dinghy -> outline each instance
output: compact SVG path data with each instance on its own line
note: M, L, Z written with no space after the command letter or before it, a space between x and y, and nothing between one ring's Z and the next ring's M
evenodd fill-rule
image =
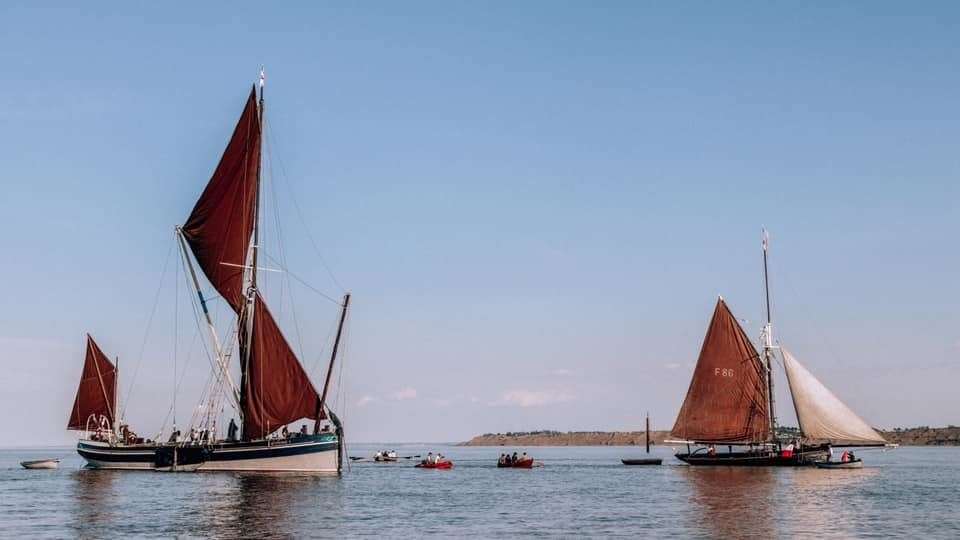
M422 462L415 465L416 468L431 469L453 469L453 462L449 460L445 460L440 462L432 463Z
M528 457L524 459L519 459L518 461L509 463L505 462L498 462L497 467L500 468L515 468L532 469L534 465L534 460L532 457Z
M833 461L818 462L814 464L818 467L816 468L827 469L863 469L863 464L862 459L857 459L847 462Z
M20 462L21 466L27 469L57 469L59 465L60 459L42 459L38 460L29 460Z

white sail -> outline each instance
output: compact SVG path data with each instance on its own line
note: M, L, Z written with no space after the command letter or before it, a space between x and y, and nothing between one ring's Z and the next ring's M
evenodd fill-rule
M821 441L827 441L837 444L865 444L869 445L884 444L886 440L841 401L785 349L781 348L785 368L801 431L806 438Z

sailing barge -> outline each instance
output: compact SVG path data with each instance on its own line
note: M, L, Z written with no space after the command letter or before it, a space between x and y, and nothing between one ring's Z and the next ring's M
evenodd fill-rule
M767 321L761 334L762 354L758 352L722 298L718 300L706 334L687 394L671 432L672 442L686 443L688 451L676 454L677 458L691 465L768 466L805 466L830 460L832 446L887 446L883 437L846 406L784 348L773 345L767 265L767 236L764 232L763 255ZM778 437L773 388L773 365L775 350L781 354L800 428L800 436L792 439Z
M334 473L341 472L343 426L326 401L351 296L345 293L322 393L318 393L266 304L257 282L261 177L261 146L264 108L262 72L259 98L254 84L231 138L212 177L183 225L176 228L177 242L199 301L196 313L208 330L216 368L204 414L196 415L188 438L175 429L167 443L141 439L120 423L117 399L118 370L88 334L85 364L67 429L84 432L76 448L90 467L110 469L137 469L175 471L283 471ZM236 335L225 348L218 335L193 260L204 277L230 307ZM225 401L237 411L241 421L239 428L232 421L226 438L217 436L217 419ZM240 386L236 385L229 369L232 346L236 343L240 360ZM286 434L286 426L301 419L314 421L312 433L305 428L293 435Z

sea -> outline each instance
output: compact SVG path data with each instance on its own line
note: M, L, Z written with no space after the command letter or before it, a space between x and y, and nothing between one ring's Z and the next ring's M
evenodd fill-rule
M509 537L760 538L790 537L811 538L960 538L960 447L905 447L890 451L859 451L867 466L860 470L689 467L673 458L670 447L655 447L653 454L664 459L662 466L623 466L620 458L645 457L643 447L459 447L452 444L351 444L348 455L367 458L379 449L396 451L403 457L439 452L452 459L456 467L449 471L416 469L416 457L395 463L352 462L341 477L288 474L131 472L86 470L73 448L0 449L0 538L326 538ZM528 451L543 465L530 470L495 468L499 452ZM58 470L24 470L19 461L53 456L63 460Z

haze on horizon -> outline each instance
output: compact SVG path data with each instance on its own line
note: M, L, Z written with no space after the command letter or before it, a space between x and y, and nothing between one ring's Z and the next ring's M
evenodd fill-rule
M70 444L76 436L64 430L83 360L84 334L90 332L109 356L120 356L123 399L137 370L125 417L140 434L153 437L171 406L175 325L177 366L186 374L176 402L182 426L209 372L187 306L189 292L170 252L173 227L183 222L214 169L261 64L266 66L271 201L263 221L270 240L282 233L284 254L297 279L273 277L266 293L319 388L336 307L296 279L337 298L347 288L354 296L341 384L335 385L334 407L346 420L348 441L458 441L498 430L640 430L647 410L657 430L672 427L718 293L756 339L763 320L760 227L771 230L771 275L776 337L854 410L877 427L957 424L960 343L958 114L960 6L950 3L910 5L875 1L820 6L608 3L601 10L575 3L476 4L435 2L303 5L264 10L261 4L155 6L118 3L94 5L7 3L1 7L0 57L6 77L0 88L0 145L4 161L0 222L5 232L0 317L1 409L7 412L0 446ZM781 377L777 401L783 422L794 423Z

